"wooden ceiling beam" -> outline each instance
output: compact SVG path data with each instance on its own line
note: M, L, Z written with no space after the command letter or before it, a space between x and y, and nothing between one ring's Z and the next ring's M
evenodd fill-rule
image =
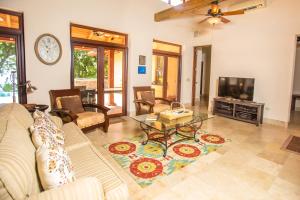
M161 11L155 14L154 19L157 22L163 21L171 19L189 16L195 15L195 14L199 9L204 8L210 5L214 0L191 0L184 3L174 7ZM224 0L219 0L219 2L226 1Z

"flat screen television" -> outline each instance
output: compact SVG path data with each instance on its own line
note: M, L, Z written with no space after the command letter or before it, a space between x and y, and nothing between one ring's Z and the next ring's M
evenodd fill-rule
M228 97L236 99L251 101L253 101L255 79L251 78L245 78L225 77L219 77L219 81L218 96L221 97Z

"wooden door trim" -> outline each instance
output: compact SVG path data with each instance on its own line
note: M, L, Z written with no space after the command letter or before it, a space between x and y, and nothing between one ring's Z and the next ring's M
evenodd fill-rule
M192 106L195 106L195 102L196 90L196 77L197 73L196 75L197 61L197 50L198 48L213 47L210 45L204 45L202 46L196 46L192 49L194 49L193 64L193 68L192 72L193 70L192 87Z
M168 56L164 55L166 56L163 56L164 60L164 65L163 80L163 88L162 95L163 93L163 98L166 98L167 96L168 82L167 78L168 80Z

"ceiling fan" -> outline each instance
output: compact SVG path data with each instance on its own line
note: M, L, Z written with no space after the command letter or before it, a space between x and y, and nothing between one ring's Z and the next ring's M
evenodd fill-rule
M223 13L219 6L219 2L218 0L211 2L211 7L208 11L208 13L204 16L208 16L208 17L200 21L199 24L206 22L206 21L213 25L216 24L221 23L221 22L226 24L227 23L231 22L230 20L224 17L225 16L237 15L241 15L245 13L245 11L244 9L232 11L224 12Z
M228 0L190 0L177 6L172 7L168 9L155 13L154 20L157 22L165 21L167 20L186 17L199 16L203 15L208 17L198 23L202 23L206 21L207 21L212 24L216 24L221 22L225 23L229 23L231 21L223 17L225 16L245 14L245 10L239 10L226 12L222 12L222 11L219 6L219 3L223 2ZM204 8L208 6L212 7L209 9L207 14L199 14L199 10Z

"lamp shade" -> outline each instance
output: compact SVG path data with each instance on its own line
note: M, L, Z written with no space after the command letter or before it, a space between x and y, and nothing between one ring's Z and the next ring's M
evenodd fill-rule
M221 22L221 19L218 17L212 17L208 19L208 23L213 25L217 24Z

